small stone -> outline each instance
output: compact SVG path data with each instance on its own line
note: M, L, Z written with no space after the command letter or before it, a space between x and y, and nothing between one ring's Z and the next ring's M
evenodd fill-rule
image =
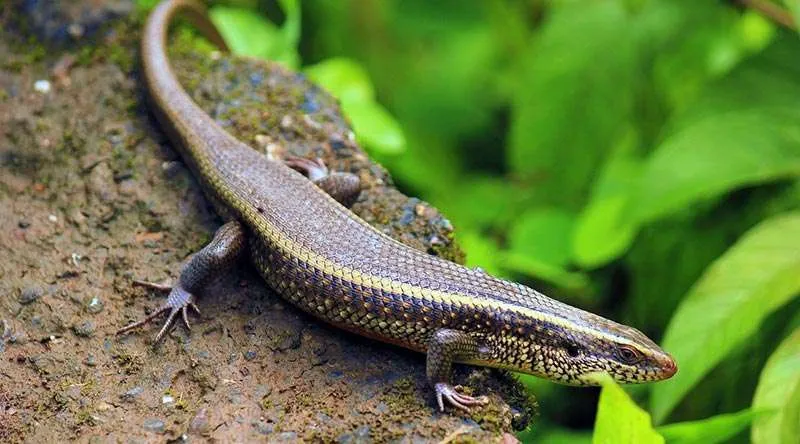
M189 433L199 434L203 434L209 430L209 422L208 413L206 408L201 408L195 415L190 422L188 429Z
M45 94L49 93L51 90L51 83L47 80L37 80L34 84L34 89L35 91L40 93Z
M366 425L358 427L355 431L342 434L337 439L337 443L342 444L362 444L371 443L370 434L370 427Z
M175 402L175 398L172 396L167 394L162 396L162 404L171 404Z
M235 404L239 404L242 403L243 397L243 396L242 392L238 389L232 389L228 394L228 399L231 403Z
M104 308L104 304L102 300L97 296L93 296L86 305L86 309L88 313L92 314L96 314L101 312Z
M53 223L54 223L58 222L58 218L56 215L52 214L51 214L49 215L48 216L48 220Z
M254 360L257 356L257 352L253 350L249 350L244 353L244 359L248 361L250 361Z
M96 366L96 358L94 355L90 354L89 354L84 361L84 364L88 366L92 367Z
M144 420L143 427L144 429L151 432L155 432L159 433L164 432L165 428L165 424L162 420L154 418Z
M114 406L104 401L99 401L95 406L95 410L102 412L102 411L106 411L110 410L115 407Z
M258 433L263 435L267 435L272 433L274 429L274 425L261 419L262 420L254 421L252 424Z
M272 388L268 385L265 384L261 384L255 387L254 394L257 399L262 399L268 396L272 393Z
M90 319L72 327L73 332L78 336L83 337L90 337L94 335L95 329L95 324Z
M137 386L129 390L120 396L122 400L130 402L131 401L132 401L141 395L144 391L143 387Z
M274 438L273 442L295 442L297 439L297 432L293 432L289 431L291 432L284 432L277 434Z
M39 298L44 294L44 290L39 287L27 287L22 290L18 299L19 303L25 305L29 304L33 302Z
M26 229L30 227L30 222L23 220L22 220L18 222L18 227L22 229Z

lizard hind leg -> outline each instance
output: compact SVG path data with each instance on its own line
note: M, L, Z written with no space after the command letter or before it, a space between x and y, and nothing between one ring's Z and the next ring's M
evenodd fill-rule
M359 177L351 173L335 172L330 172L324 162L320 159L310 159L299 157L290 157L284 160L286 165L300 172L305 175L320 188L344 206L349 208L356 202L361 190L361 186Z
M178 282L175 286L170 286L134 280L135 284L144 286L161 291L169 291L166 302L157 310L142 320L130 324L118 330L116 334L121 334L142 326L167 313L167 319L159 332L154 339L154 344L158 344L173 327L180 316L187 330L191 328L188 319L188 310L191 309L199 314L199 310L194 302L196 295L214 278L225 272L227 268L231 265L244 249L244 232L242 227L237 221L227 223L218 229L213 239L202 249L190 257L182 267Z

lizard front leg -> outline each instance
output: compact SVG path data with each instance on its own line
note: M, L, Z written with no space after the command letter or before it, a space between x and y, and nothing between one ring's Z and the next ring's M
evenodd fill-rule
M467 361L477 359L489 353L481 347L474 338L461 331L450 329L440 329L435 332L429 341L427 351L426 372L429 383L434 387L437 402L440 410L444 412L444 400L456 407L466 411L470 411L470 406L487 404L488 400L485 396L475 397L461 394L451 383L453 361Z
M163 338L174 326L179 313L186 328L190 328L187 312L190 307L199 313L194 301L195 297L208 283L227 269L240 255L244 248L245 242L244 230L239 222L233 221L225 224L218 229L210 243L193 255L186 261L181 270L177 285L170 287L165 285L146 282L136 281L137 284L164 291L170 291L167 300L158 310L141 320L130 324L117 331L118 335L146 324L165 313L169 313L166 321L154 339L154 344L158 344Z

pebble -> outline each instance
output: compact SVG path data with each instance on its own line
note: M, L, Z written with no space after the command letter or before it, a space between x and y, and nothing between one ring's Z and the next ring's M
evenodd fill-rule
M83 337L92 337L96 329L93 321L87 320L78 325L74 325L72 329L74 333L78 336Z
M44 294L44 290L39 287L27 287L22 290L18 299L19 302L24 305L30 304L39 298Z
M366 425L358 427L355 431L342 434L337 439L337 443L342 444L362 444L371 443L372 441L370 438L370 427Z
M169 395L163 395L162 398L162 404L171 404L175 402L175 398L173 396Z
M102 300L97 296L93 296L86 305L86 309L88 313L92 314L96 314L101 312L104 308L104 304Z
M272 388L268 385L264 384L260 384L255 388L254 393L255 397L258 399L262 399L268 396L272 393Z
M94 355L90 354L89 354L84 361L84 364L88 366L92 367L96 366L96 358Z
M263 435L267 435L272 433L274 429L274 425L270 423L263 420L253 421L252 425L255 429L259 433Z
M270 441L275 442L294 442L298 439L297 434L296 432L283 432L278 434Z
M238 389L232 389L228 394L227 396L229 401L234 404L241 404L243 399L243 395L241 391Z
M45 94L49 93L51 90L51 83L47 80L37 80L34 84L34 89L35 91L40 93Z
M52 214L51 213L48 217L48 220L53 223L59 222L58 221L58 217L56 215Z
M18 227L21 229L26 229L30 227L30 222L23 220L22 220L18 222Z
M153 418L144 421L143 428L148 431L161 433L165 430L165 426L164 422L159 419Z
M136 398L140 396L144 391L144 390L141 386L137 386L129 390L120 396L122 400L127 401L132 401Z
M209 423L208 412L206 408L201 408L195 415L190 422L188 430L190 433L201 434L206 433L209 429Z

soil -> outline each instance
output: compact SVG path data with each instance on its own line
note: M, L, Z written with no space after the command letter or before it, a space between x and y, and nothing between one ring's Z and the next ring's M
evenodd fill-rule
M192 331L177 327L159 347L150 343L157 325L118 337L114 331L160 306L163 295L131 284L136 279L158 282L173 280L182 260L205 244L221 223L149 111L139 74L137 41L143 17L129 2L53 2L19 1L0 3L0 289L0 442L114 441L137 442L190 441L455 442L511 441L513 430L527 426L534 403L509 373L459 366L455 382L490 398L490 405L468 414L451 409L439 414L425 379L424 356L336 330L293 308L270 290L245 261L209 287L199 302L203 314L192 319ZM182 30L172 43L174 66L189 93L228 131L271 156L321 157L331 169L359 174L366 188L352 210L379 229L412 247L462 263L463 255L453 240L453 227L433 206L397 192L386 170L371 161L358 146L334 99L299 75L269 63L216 53Z

